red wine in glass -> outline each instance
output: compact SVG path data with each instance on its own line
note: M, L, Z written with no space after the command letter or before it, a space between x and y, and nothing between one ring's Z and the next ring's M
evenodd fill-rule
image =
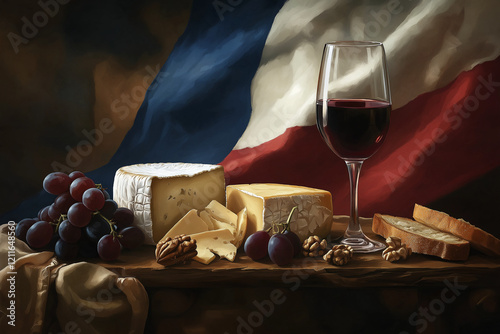
M337 155L343 159L363 160L368 158L376 152L382 144L388 129L389 125L391 106L389 102L370 99L328 99L325 104L322 99L318 101L316 106L317 124L318 128L326 143ZM323 110L325 105L327 109L325 114Z
M325 44L322 60L320 66L316 99L316 116L317 126L324 141L331 150L346 163L349 176L350 188L350 217L348 225L342 237L334 242L351 246L354 252L361 253L375 252L385 248L385 244L367 237L362 231L358 214L358 184L361 167L364 161L371 156L379 149L383 142L388 129L391 110L391 98L385 53L383 44L379 42L357 41L337 41Z

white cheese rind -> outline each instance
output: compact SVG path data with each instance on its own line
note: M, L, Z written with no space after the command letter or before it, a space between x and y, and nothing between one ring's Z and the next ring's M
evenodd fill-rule
M113 198L118 205L118 207L126 207L134 212L134 224L143 230L146 244L153 244L153 236L151 212L151 184L153 178L136 174L124 173L120 169L116 172L113 187Z
M135 216L134 224L144 231L146 244L155 244L191 209L202 209L214 199L225 204L225 190L224 171L222 166L218 165L178 163L157 163L155 164L140 164L122 167L116 171L113 189L113 198L120 207L126 207L132 210Z
M298 206L291 220L290 229L299 236L301 241L312 235L317 235L324 238L330 230L332 219L332 211L326 207L322 205L319 196L311 195L296 195L288 197L280 197L270 198L266 200L266 204L263 213L263 231L272 227L274 222L285 223L293 207Z
M146 164L138 164L121 167L119 170L126 173L136 174L147 177L168 178L172 177L185 176L191 177L202 173L222 168L220 165L202 164L182 163L148 163Z

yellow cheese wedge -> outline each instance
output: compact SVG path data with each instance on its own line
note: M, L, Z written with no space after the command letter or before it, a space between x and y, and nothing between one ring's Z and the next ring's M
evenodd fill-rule
M204 232L210 230L204 220L199 217L196 210L192 209L175 224L164 236L161 240L162 241L169 237L174 238L174 237L182 234L189 235L196 233Z
M266 230L274 223L285 223L294 205L298 207L292 218L291 230L296 233L301 241L305 240L309 235L317 235L321 237L326 237L330 231L332 220L332 197L328 191L300 186L277 184L240 184L226 186L226 203L228 209L234 212L238 212L244 208L247 209L248 220L245 238L258 230Z
M236 255L237 249L231 242L235 236L227 229L219 229L217 230L208 231L189 235L192 239L196 240L198 254L192 259L204 264L208 264L215 259L215 254L232 262L234 261Z

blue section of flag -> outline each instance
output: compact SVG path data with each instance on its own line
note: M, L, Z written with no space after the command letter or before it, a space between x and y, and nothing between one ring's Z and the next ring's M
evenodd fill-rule
M133 126L108 164L87 174L96 181L111 190L115 171L121 166L149 162L179 162L220 163L232 149L245 129L251 114L250 84L259 65L264 44L275 16L286 0L272 1L266 0L214 1L194 0L187 28L159 73L151 85L138 112ZM25 201L17 208L1 217L0 222L35 216L40 208L52 202L53 197L42 193Z

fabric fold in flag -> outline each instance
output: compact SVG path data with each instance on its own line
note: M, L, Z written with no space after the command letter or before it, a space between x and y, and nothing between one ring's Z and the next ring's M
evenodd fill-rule
M500 165L500 134L498 130L500 104L499 93L492 89L497 83L500 88L500 58L477 66L473 70L463 73L452 83L441 89L421 95L406 105L393 111L387 138L379 151L365 162L361 171L359 190L360 214L368 217L377 212L389 212L394 215L411 217L414 202L428 203L449 193ZM322 140L316 125L288 128L284 134L258 146L232 151L222 163L225 168L230 183L272 182L303 185L331 190L333 197L335 214L349 214L349 190L347 169L344 162L331 151Z

